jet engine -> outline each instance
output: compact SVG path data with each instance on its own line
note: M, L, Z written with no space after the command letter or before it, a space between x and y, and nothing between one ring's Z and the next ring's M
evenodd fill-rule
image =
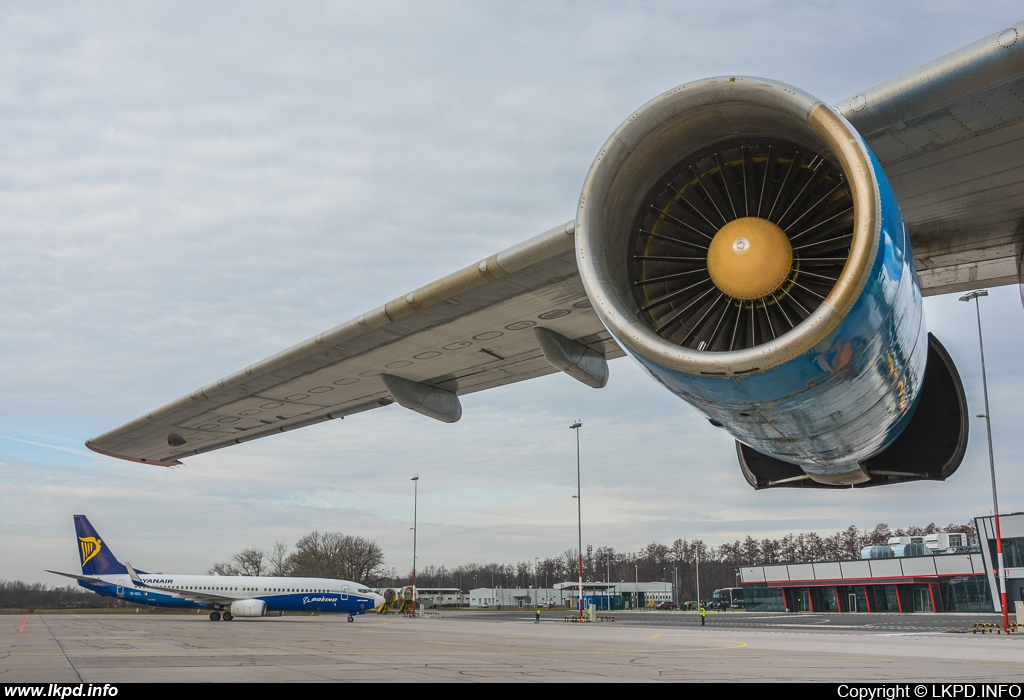
M267 613L265 601L257 599L244 599L231 602L230 611L231 615L235 617L264 617Z
M583 283L597 313L622 347L656 380L736 438L741 470L754 488L781 486L850 487L949 477L961 463L967 444L967 406L959 375L944 348L925 331L921 295L907 231L891 186L863 138L834 108L795 88L759 78L727 77L686 84L657 97L630 116L609 138L586 176L576 219L577 259Z

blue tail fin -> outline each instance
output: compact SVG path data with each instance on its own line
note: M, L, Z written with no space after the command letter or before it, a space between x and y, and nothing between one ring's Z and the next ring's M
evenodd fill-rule
M112 574L127 574L127 569L116 558L107 544L101 540L98 534L85 515L75 515L74 518L83 575L94 576Z

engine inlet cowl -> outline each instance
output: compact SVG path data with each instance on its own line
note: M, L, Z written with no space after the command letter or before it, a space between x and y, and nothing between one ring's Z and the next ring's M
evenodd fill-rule
M588 174L577 215L578 258L583 281L599 315L628 349L673 370L722 376L764 371L805 352L833 330L865 285L877 247L878 200L869 155L853 129L834 109L793 88L757 78L722 78L688 84L660 96L640 109L610 138Z

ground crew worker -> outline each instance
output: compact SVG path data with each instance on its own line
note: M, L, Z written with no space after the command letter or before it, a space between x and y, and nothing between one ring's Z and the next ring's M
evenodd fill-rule
M535 624L539 624L540 618L541 610L538 606L538 609L536 610L535 623Z
M702 603L700 606L700 610L701 626L705 626L706 610L705 606Z

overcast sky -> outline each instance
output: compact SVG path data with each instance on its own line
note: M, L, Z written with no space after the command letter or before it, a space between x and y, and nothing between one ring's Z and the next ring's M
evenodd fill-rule
M562 374L464 397L462 422L447 426L394 406L190 459L177 470L133 464L89 453L83 442L200 386L573 217L584 175L603 142L631 110L676 84L725 73L769 76L834 102L1022 19L1019 2L472 2L276 3L0 3L0 578L63 583L42 569L79 571L71 515L86 513L118 557L153 571L200 572L244 547L294 541L313 529L372 537L400 573L411 568L412 474L419 474L420 565L555 557L576 542L575 445L569 423L582 418L583 543L632 551L651 541L702 538L714 545L746 536L777 537L788 532L967 521L992 507L983 421L973 419L968 457L951 481L852 491L751 491L739 473L731 440L624 360L612 362L609 387L595 392ZM1002 510L1022 510L1020 400L1024 315L1017 287L1004 287L982 302ZM983 411L974 307L947 296L925 300L928 325L954 355L975 414Z

